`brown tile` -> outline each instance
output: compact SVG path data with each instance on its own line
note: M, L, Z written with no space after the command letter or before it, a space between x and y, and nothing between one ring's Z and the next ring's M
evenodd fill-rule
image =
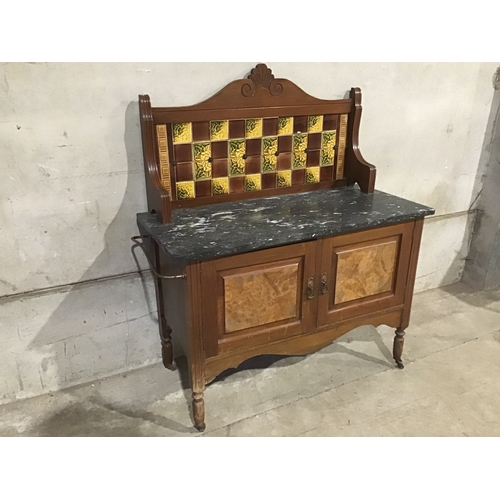
M189 162L190 163L178 163L175 168L176 174L176 180L179 181L188 181L193 180L193 163Z
M228 160L226 159L214 159L212 163L212 177L217 178L222 177L226 177L228 174Z
M192 148L192 144L175 144L174 147L174 155L175 161L179 163L182 162L191 162L193 159Z
M278 134L278 118L268 118L263 120L263 136L274 136Z
M321 149L321 133L311 133L313 134L308 134L308 141L307 146L309 150L317 150Z
M209 196L212 194L211 181L212 180L201 180L203 181L199 181L195 182L195 190L196 198Z
M228 158L228 145L227 141L219 141L215 142L211 142L211 154L212 158L217 159L224 158Z
M299 170L293 170L292 173L292 185L301 185L305 183L305 171L306 170L303 169Z
M292 159L292 154L290 153L280 153L277 159L277 169L280 170L286 170L291 169Z
M306 133L308 128L308 117L306 116L296 116L298 117L294 117L294 125L293 129L294 133Z
M329 181L333 180L333 166L328 166L326 167L321 167L320 170L320 181Z
M244 138L245 136L245 120L233 120L229 121L229 138Z
M206 122L192 122L192 136L193 142L210 140L210 124L207 120Z
M275 188L276 186L276 174L275 172L273 173L263 173L262 176L261 183L262 189L268 189Z
M334 130L337 128L338 119L337 115L324 115L323 122L323 131Z
M310 167L311 166L319 166L320 164L320 153L319 149L314 151L309 151L307 154L306 166Z
M256 156L261 155L262 149L262 139L258 138L256 139L247 139L246 142L246 154L250 156Z
M243 193L245 189L245 177L241 176L242 177L233 177L229 178L229 193Z
M291 152L292 150L292 136L279 136L278 139L278 150L280 153L283 152Z
M260 156L248 156L245 162L246 174L255 174L260 172L262 157Z

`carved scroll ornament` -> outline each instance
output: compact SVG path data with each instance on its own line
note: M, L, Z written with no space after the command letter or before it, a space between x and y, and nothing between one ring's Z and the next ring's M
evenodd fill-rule
M279 80L276 80L270 68L269 68L264 64L258 64L247 77L248 83L243 84L241 90L242 94L246 97L250 97L254 95L258 88L263 88L268 90L274 96L280 95L283 91L283 87Z

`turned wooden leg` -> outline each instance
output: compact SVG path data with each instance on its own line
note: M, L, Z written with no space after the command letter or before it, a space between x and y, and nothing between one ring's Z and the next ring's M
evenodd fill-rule
M205 410L204 405L203 392L192 392L193 408L193 416L195 428L201 432L205 430L206 426L205 421Z
M173 357L173 348L171 340L171 336L172 330L167 323L165 318L161 316L160 327L160 331L161 345L163 365L168 369L174 371L178 368Z
M402 355L404 344L404 339L405 331L399 328L397 328L395 334L393 346L393 356L399 369L403 369L404 366L402 362Z

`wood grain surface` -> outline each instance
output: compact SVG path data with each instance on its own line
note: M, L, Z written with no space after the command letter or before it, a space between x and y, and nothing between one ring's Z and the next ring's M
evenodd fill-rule
M397 248L397 240L360 248L337 252L337 272L335 292L335 304L338 304L392 290L396 260Z
M299 284L299 263L295 262L277 267L255 271L249 270L244 273L224 276L225 333L228 333L295 317L297 313L297 288Z

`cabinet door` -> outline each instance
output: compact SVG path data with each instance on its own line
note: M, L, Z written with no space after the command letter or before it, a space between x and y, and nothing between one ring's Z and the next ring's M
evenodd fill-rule
M203 319L203 333L205 353L207 357L299 334L311 329L314 325L313 308L316 302L307 291L308 284L313 283L314 271L314 256L315 242L310 242L254 252L215 260L203 263L201 279L202 294L201 303Z
M318 300L318 326L325 325L399 305L404 303L405 292L414 224L413 222L324 239L323 244L319 279L323 283Z

